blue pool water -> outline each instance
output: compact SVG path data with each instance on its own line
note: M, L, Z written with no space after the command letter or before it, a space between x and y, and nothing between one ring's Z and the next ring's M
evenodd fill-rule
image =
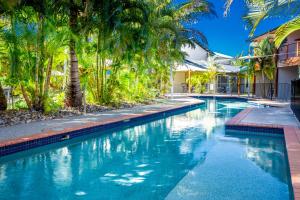
M289 190L289 176L283 137L250 135L242 132L224 132L224 122L232 117L246 107L253 106L245 102L218 100L207 100L206 104L185 113L157 120L123 130L119 129L109 133L94 135L83 140L71 141L67 144L54 145L21 153L0 159L0 199L45 199L144 199L206 199L222 199L281 200L290 199Z

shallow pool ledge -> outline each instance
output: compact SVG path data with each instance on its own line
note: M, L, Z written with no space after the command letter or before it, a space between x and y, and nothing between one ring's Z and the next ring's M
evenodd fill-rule
M225 129L230 130L239 130L253 132L260 132L276 134L284 134L285 143L290 171L292 187L293 192L295 200L300 200L300 130L298 124L292 125L265 124L263 122L255 123L245 123L245 119L253 110L253 108L247 108L238 114L233 118L226 122Z
M191 100L189 101L183 101L174 103L170 103L166 108L166 106L158 107L154 109L148 110L141 110L137 112L128 113L128 110L121 113L116 117L103 119L104 120L99 119L98 121L88 121L79 125L71 127L67 127L61 130L55 130L55 126L53 129L39 132L40 133L32 133L31 135L27 135L7 140L0 141L0 157L19 152L50 144L61 142L82 136L85 136L96 131L104 131L108 129L124 126L127 126L133 123L147 121L157 118L162 117L173 114L178 111L193 108L205 103L205 101L199 100Z

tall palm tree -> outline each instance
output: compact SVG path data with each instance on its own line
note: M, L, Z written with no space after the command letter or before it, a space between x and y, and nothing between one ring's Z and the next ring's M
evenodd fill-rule
M148 4L140 0L133 1L127 0L121 0L123 1L115 0L108 1L106 0L96 1L93 4L93 9L92 30L95 35L96 45L96 88L97 98L99 102L105 102L107 98L105 94L107 89L106 84L107 80L106 73L107 62L114 66L116 62L120 62L115 57L124 58L125 55L130 59L128 54L134 55L139 50L143 48L144 43L149 39L145 36L148 32L147 28L148 16Z
M80 31L79 23L79 19L78 21L80 11L84 11L86 1L84 0L81 1L69 0L67 6L68 4L69 14L69 27L71 31L70 39L69 41L70 63L70 81L66 95L66 105L72 107L78 107L82 105L82 94L80 86L79 72L78 65L78 61L76 53L76 37Z
M67 25L70 31L69 36L69 43L68 47L69 47L70 74L70 78L66 94L65 105L72 107L80 107L82 104L82 94L80 85L80 81L78 61L77 50L78 46L78 42L81 38L86 36L83 32L84 28L88 23L87 18L89 9L91 2L90 0L64 0L60 1L56 1L54 4L54 8L56 9L58 15L60 15L61 23L64 24L66 17L68 20Z

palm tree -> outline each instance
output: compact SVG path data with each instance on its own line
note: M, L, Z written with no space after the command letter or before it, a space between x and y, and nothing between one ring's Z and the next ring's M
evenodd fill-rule
M274 79L275 59L275 54L276 50L274 42L272 38L265 38L265 39L258 43L253 44L253 48L254 58L250 62L254 64L253 67L258 68L260 69L261 73L263 88L263 97L265 97L265 76L267 77L270 82Z
M76 53L76 37L80 31L79 22L79 14L80 12L84 12L85 8L85 6L88 6L88 1L83 0L81 1L69 0L66 5L68 6L69 12L69 27L71 31L70 39L69 41L70 63L70 81L66 95L66 105L72 107L78 107L82 105L82 94L80 86L79 72L78 65L78 61Z
M129 57L128 54L133 55L142 49L144 43L149 39L145 36L147 33L148 23L148 5L142 1L139 0L135 1L125 0L121 1L115 0L108 1L104 0L105 1L95 1L93 5L93 20L92 28L95 35L96 45L96 90L97 98L100 103L107 101L106 92L107 88L106 85L107 81L106 72L107 62L112 66L116 66L115 64L119 62L118 56L120 59L125 56Z

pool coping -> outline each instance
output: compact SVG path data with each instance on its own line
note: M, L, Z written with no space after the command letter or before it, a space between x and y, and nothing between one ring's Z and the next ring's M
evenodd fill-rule
M291 181L292 188L295 200L300 200L300 130L298 126L292 126L269 124L244 123L242 122L253 109L254 108L247 108L239 113L234 117L225 123L225 129L230 130L235 130L256 131L260 131L272 133L278 133L284 135L285 144L287 153L287 157L290 171Z
M153 111L143 111L140 113L134 113L126 115L121 115L117 117L113 118L95 122L89 122L70 128L65 128L62 130L48 130L33 134L29 136L25 136L12 139L4 140L0 141L0 157L1 157L16 153L51 144L57 143L82 136L90 135L92 133L96 131L104 131L108 129L125 126L133 122L136 122L144 120L150 120L153 118L163 116L167 114L182 110L196 107L206 103L203 101L198 101L196 102L185 102L183 106L182 104L176 105L170 105L170 107L157 110Z

